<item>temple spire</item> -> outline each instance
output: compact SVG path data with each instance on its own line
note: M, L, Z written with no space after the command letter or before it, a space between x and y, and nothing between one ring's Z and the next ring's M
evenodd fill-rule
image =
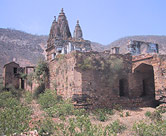
M75 39L82 39L83 36L81 28L79 24L79 20L77 20L77 24L76 24L73 36Z
M57 20L60 30L60 31L62 38L66 40L67 39L71 37L71 35L68 23L67 19L64 12L63 8L62 7L60 14L59 12L58 20L58 22Z

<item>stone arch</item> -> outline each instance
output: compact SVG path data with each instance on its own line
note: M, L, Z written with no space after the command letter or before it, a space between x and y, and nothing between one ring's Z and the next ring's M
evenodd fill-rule
M137 83L139 84L140 88L139 87L140 91L139 96L142 97L153 97L155 100L155 89L154 74L153 66L152 65L144 64L146 63L141 63L141 64L137 66L134 70L134 74L136 78L134 78L138 81Z

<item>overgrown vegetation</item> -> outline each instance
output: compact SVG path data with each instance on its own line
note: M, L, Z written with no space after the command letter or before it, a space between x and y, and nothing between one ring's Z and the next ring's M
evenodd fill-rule
M137 135L142 136L162 136L166 135L166 120L163 120L162 117L162 113L165 113L165 108L161 107L157 108L156 109L154 112L147 111L145 114L145 116L149 118L151 121L152 122L147 122L143 121L143 120L139 122L134 124L133 127L133 129Z
M157 122L162 120L162 116L161 113L163 113L159 110L155 110L154 112L147 111L145 114L145 116L150 118L152 121Z
M96 125L92 124L88 116L84 115L80 116L76 116L75 118L70 118L68 122L70 123L66 124L65 122L59 123L55 125L56 131L56 135L59 136L66 136L70 135L75 136L109 136L113 135L115 136L119 133L121 133L127 128L117 120L110 124L105 127L104 127L100 125Z
M94 115L95 115L97 120L104 122L105 121L108 119L108 115L113 115L114 113L115 112L111 109L107 109L105 108L103 109L97 109L93 111Z
M19 102L21 101L19 100L22 93L22 91L16 90L14 87L10 86L7 88L2 89L4 90L0 90L0 135L10 135L16 133L16 134L20 134L20 133L28 130L29 128L29 124L31 112L28 107Z
M49 116L53 117L57 117L70 115L74 114L74 107L72 103L71 104L70 100L62 100L61 96L59 96L55 93L57 92L52 90L49 90L45 91L45 93L41 94L40 95L38 101L42 107L48 114Z
M36 80L38 81L39 85L45 83L47 78L48 72L48 65L46 61L40 60L37 65L35 69L35 71L34 75Z
M93 124L91 120L91 115L95 115L96 119L102 122L110 119L113 114L118 111L118 113L123 113L121 105L114 105L114 109L97 109L92 111L88 111L84 109L75 109L73 105L70 100L63 100L61 96L58 96L55 90L45 90L44 92L39 94L38 98L36 99L41 106L41 108L48 114L44 114L44 119L39 120L36 122L34 122L33 130L36 129L41 136L49 136L53 135L58 136L70 136L68 135L77 136L112 136L121 135L125 129L127 129L125 125L118 120L113 121L106 126L99 124ZM3 89L3 91L0 91L0 135L6 135L19 134L23 132L26 132L30 130L29 126L31 111L26 105L31 103L33 99L33 96L31 92L26 92L14 90L13 91L14 87L9 87L8 90ZM147 111L145 114L146 117L152 121L150 122L141 121L133 124L133 131L135 135L142 136L161 136L166 135L166 121L162 119L162 114L166 112L164 108L158 108L153 112ZM20 101L20 96L24 96L25 103L22 104ZM130 112L123 112L126 113L122 116L130 116ZM55 117L60 119L58 122L53 120Z
M143 122L145 121L141 121L137 123L136 122L133 126L133 129L136 133L138 136L165 136L166 134L166 121L161 121L154 123L150 123L150 124Z
M34 79L38 82L38 86L34 91L34 98L38 98L39 95L45 91L46 84L48 81L47 82L48 78L48 74L49 70L48 69L48 65L46 61L40 60L37 65L35 69L35 73L34 71L33 75L29 75L29 79ZM29 82L30 84L32 83L30 82Z
M57 118L61 119L61 121L57 123L51 122L53 121L48 120L42 121L45 123L39 126L41 126L42 127L38 127L39 132L41 133L47 134L45 133L52 135L51 134L59 136L66 136L70 135L75 136L85 136L89 135L94 136L99 135L97 136L103 135L107 136L108 135L115 135L122 132L125 128L124 124L123 126L119 121L116 121L109 125L105 127L104 127L100 125L95 125L91 123L88 112L84 109L75 109L73 105L70 100L64 100L59 96L57 95L55 90L46 90L45 92L39 95L38 100L39 103L49 116L49 118ZM94 113L99 120L102 121L106 121L107 115L112 115L114 114L113 110L103 109L98 109L94 111Z

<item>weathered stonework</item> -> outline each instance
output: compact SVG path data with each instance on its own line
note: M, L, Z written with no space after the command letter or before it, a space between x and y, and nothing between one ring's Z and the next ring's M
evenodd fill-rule
M132 59L133 64L133 68L132 69L134 73L134 70L138 68L141 64L145 65L149 65L153 70L153 73L154 77L152 77L154 80L155 97L155 99L160 101L161 102L166 102L166 83L165 85L166 81L166 55L161 55L157 54L153 55L147 54L145 55L133 56L133 61ZM148 74L147 72L146 74Z
M14 86L16 87L14 88L19 88L19 84L18 69L20 68L19 64L15 63L16 62L13 62L9 63L5 65L4 64L3 75L3 85L6 86L12 84Z
M158 97L155 91L156 85L155 86L156 79L154 79L154 68L150 65L142 64L143 62L137 65L137 63L132 55L138 55L142 53L149 53L153 54L158 53L158 44L147 43L139 41L132 41L129 46L131 54L124 54L126 55L119 54L119 47L114 47L111 51L97 52L92 52L91 49L90 42L83 39L82 31L78 21L74 31L74 37L71 36L66 17L62 9L58 17L58 21L54 20L50 31L47 47L47 60L49 64L49 86L52 90L56 88L58 94L66 98L72 98L76 106L87 106L92 108L103 107L111 107L115 104L119 104L126 107L141 106L153 106L156 104L155 97ZM147 46L146 51L143 51L142 48L144 45ZM67 34L63 35L62 36L62 31ZM62 20L59 18L63 18Z
M32 91L39 85L35 82L37 81L31 81L34 82L30 85L28 84L28 80L25 78L21 77L21 74L23 74L27 76L32 73L34 72L34 66L20 67L19 64L18 64L14 62L11 62L9 63L5 65L4 64L3 75L3 86L5 87L9 87L7 86L11 85L18 89L18 88L27 90Z
M126 107L141 106L154 106L155 102L154 95L152 95L150 91L154 92L154 90L149 90L149 95L145 96L141 96L143 90L139 89L136 90L138 80L136 80L137 77L132 74L132 56L129 54L125 54L127 55L94 52L88 52L84 53L76 51L66 55L60 55L54 60L49 63L50 79L50 89L57 89L57 93L65 98L72 98L76 106L87 106L92 108L103 107L111 107L115 104L119 104ZM133 83L135 79L135 83ZM132 85L134 88L133 90Z
M47 50L46 48L47 56L47 61L50 61L54 59L59 54L67 54L71 52L72 51L77 50L83 52L91 51L92 50L91 46L91 42L83 39L83 34L81 28L79 24L79 21L77 21L77 24L76 24L73 37L71 35L67 19L65 14L62 8L61 12L58 17L58 19L56 22L56 17L54 20L51 27L49 37L47 43Z

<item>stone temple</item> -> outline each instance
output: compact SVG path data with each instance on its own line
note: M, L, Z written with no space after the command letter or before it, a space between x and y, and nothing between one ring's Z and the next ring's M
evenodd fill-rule
M58 95L61 95L65 99L69 98L73 100L73 104L76 106L91 108L105 107L110 108L117 104L126 107L134 107L155 106L162 103L166 103L166 55L161 55L159 52L159 45L156 43L152 43L141 41L130 41L126 47L130 51L126 54L121 54L119 47L114 47L103 52L96 52L92 51L91 45L90 41L83 39L83 33L78 20L72 37L66 16L62 8L57 20L55 18L52 24L47 44L47 60L49 69L47 87L53 90L56 89ZM4 85L12 84L18 87L33 91L34 85L34 81L28 89L26 82L26 79L22 79L17 72L20 68L18 64L12 63L4 65L4 71L3 75L4 79ZM34 71L33 67L22 68L25 74L30 74L30 71Z
M49 61L55 59L55 57L59 54L66 54L70 53L70 52L75 50L83 52L91 51L91 42L83 39L83 35L78 19L77 22L73 35L73 38L72 36L69 27L67 19L65 14L63 10L63 8L59 14L57 21L56 22L56 17L54 17L54 20L52 24L51 28L47 45L47 60Z

